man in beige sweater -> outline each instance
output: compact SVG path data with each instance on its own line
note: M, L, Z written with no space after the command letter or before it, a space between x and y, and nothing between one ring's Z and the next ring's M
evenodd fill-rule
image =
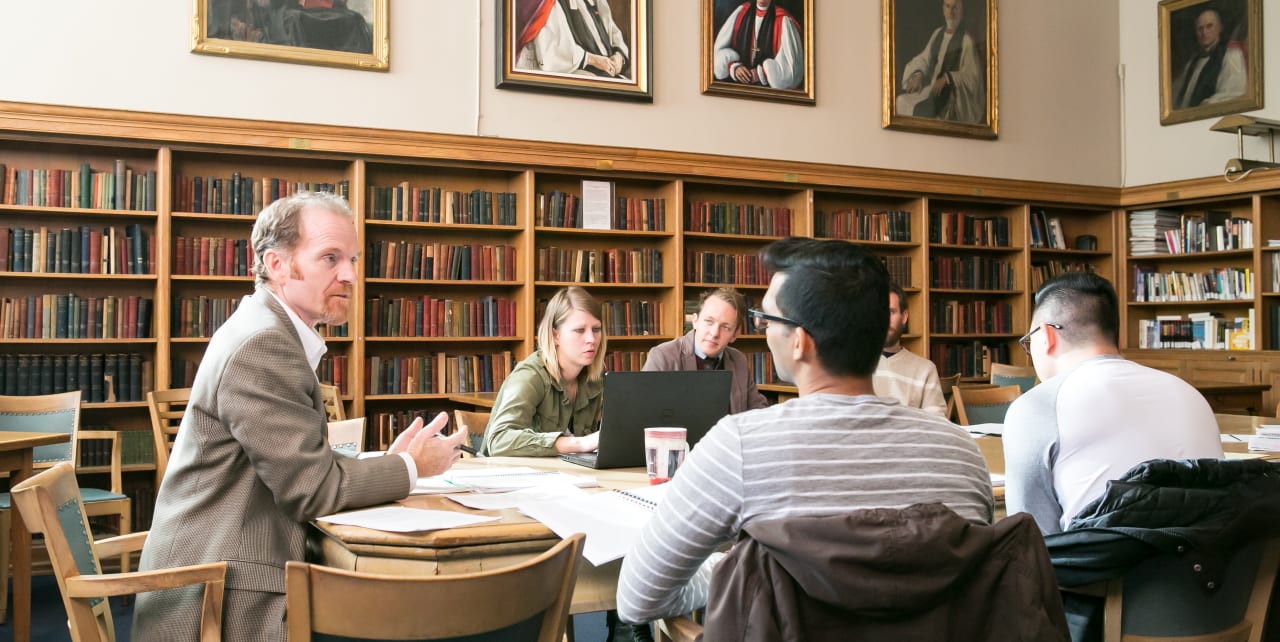
M889 326L882 354L873 378L874 389L877 396L898 400L904 406L922 409L946 417L946 405L936 366L929 360L913 354L901 345L901 338L906 329L909 319L904 293L899 283L891 283L889 298Z

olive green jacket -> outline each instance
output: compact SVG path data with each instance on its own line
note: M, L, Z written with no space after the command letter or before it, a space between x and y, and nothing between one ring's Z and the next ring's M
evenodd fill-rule
M535 351L516 366L500 388L494 404L484 438L482 453L491 456L556 456L555 440L562 435L586 436L596 430L602 402L603 381L580 381L578 394L572 408L568 403L566 394L561 385L555 382L545 366L540 352Z

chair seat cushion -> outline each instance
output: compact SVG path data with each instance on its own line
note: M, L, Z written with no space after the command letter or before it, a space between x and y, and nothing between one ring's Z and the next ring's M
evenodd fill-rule
M105 490L89 488L80 488L82 502L88 503L127 499L126 495Z

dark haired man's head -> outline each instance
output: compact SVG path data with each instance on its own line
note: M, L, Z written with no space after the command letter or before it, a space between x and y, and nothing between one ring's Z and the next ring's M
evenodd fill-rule
M906 305L905 293L902 287L896 282L891 282L889 300L889 320L887 334L884 344L886 351L900 347L901 336L905 333L909 319L909 315Z
M876 368L888 326L889 276L881 260L863 248L844 241L791 237L776 242L765 248L763 254L766 266L774 276L762 303L765 312L794 321L813 340L819 365L831 376L870 377ZM784 338L797 330L787 324L771 322L766 332L779 374L790 379L791 358L780 347Z
M1119 331L1119 309L1117 293L1109 281L1093 273L1070 272L1048 280L1036 294L1028 347L1040 378L1045 380L1080 360L1101 354L1118 353Z

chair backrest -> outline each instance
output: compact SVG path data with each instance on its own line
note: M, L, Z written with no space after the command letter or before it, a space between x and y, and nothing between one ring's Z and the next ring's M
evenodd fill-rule
M147 401L150 412L155 450L156 482L155 489L159 489L167 467L167 462L191 394L191 388L180 388L178 389L152 391L147 394Z
M1158 556L1147 560L1127 571L1122 579L1108 584L1104 625L1104 642L1118 642L1138 636L1145 641L1193 639L1197 642L1256 642L1261 640L1263 625L1280 561L1280 540L1255 540L1237 551L1229 561L1220 579L1221 585L1208 590L1195 579L1185 559L1175 559L1171 556Z
M464 574L415 577L354 572L290 561L286 569L287 626L289 642L309 642L313 633L361 639L428 640L501 632L504 639L533 640L540 642L560 641L564 634L584 538L581 532L561 541L549 550L526 562L496 570ZM477 611L478 604L501 606Z
M970 425L984 423L1003 423L1008 407L1023 392L1017 385L989 388L968 388L958 385L953 392L960 425Z
M79 428L81 391L77 391L47 395L21 396L0 396L0 431L65 433L72 435L72 439L65 443L36 447L33 452L34 469L49 468L61 462L73 462L77 451L75 436Z
M951 375L943 376L939 378L940 387L946 402L946 419L951 420L954 415L954 401L952 398L954 388L958 383L963 373L956 373Z
M469 445L478 452L482 444L486 428L490 417L490 413L455 410L455 423L458 428L468 430ZM464 457L469 456L464 453Z
M1000 363L992 363L990 367L990 382L997 386L1018 385L1023 393L1037 384L1037 376L1033 367L1014 366Z
M321 383L319 384L322 397L327 415L327 421L332 422L342 421L346 420L344 407L340 398L339 391L336 386Z

